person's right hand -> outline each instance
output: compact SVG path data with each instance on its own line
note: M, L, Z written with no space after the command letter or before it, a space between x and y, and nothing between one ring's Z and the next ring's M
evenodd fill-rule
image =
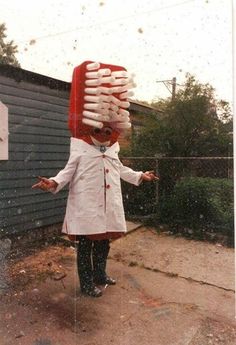
M38 178L40 181L32 186L32 189L41 189L45 191L48 191L52 189L56 189L57 185L58 185L54 180L48 179L44 177L38 176Z

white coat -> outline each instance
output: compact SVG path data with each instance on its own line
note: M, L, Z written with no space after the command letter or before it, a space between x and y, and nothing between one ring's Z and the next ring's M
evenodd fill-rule
M107 148L104 153L100 152L96 147L76 138L71 138L70 155L67 165L54 177L50 177L59 184L54 192L55 193L59 192L67 183L70 183L65 217L62 231L70 235L89 235L110 232L126 232L126 225L122 199L120 178L135 185L140 185L142 172L136 172L122 164L118 158L119 146L118 142Z

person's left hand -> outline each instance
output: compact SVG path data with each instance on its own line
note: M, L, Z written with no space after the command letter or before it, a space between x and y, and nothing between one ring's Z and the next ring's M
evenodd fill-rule
M152 181L159 180L159 177L155 175L155 172L153 171L147 171L143 173L141 177L142 177L142 180L148 181Z

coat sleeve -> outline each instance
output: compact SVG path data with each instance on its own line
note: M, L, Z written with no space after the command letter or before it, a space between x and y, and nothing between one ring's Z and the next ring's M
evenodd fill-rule
M128 182L137 186L142 182L142 171L135 171L130 168L126 166L124 166L120 161L120 176L124 181Z
M49 178L53 180L58 184L57 188L51 193L55 194L61 190L66 184L70 182L76 170L78 164L79 158L73 150L72 153L71 153L68 161L64 169L61 170L56 176L52 177Z

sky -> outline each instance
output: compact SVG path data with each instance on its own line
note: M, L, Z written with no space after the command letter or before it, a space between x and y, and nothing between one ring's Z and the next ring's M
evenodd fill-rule
M169 97L170 92L162 81L177 77L177 90L182 87L187 73L193 74L200 83L208 83L214 87L217 98L232 102L233 98L233 77L232 0L99 0L43 0L39 1L17 0L0 0L0 23L5 22L7 29L7 40L13 40L18 46L17 58L24 69L65 81L70 81L74 67L79 65L84 61L89 60L124 66L128 71L135 74L136 89L134 99L150 102L155 99Z

